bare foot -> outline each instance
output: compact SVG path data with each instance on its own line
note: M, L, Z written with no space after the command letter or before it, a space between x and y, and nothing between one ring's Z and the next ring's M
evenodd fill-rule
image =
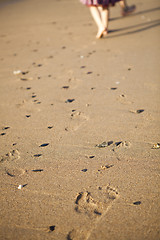
M107 35L108 33L107 29L99 29L98 34L97 32L96 38L98 39L102 38L102 37Z
M107 36L108 34L108 30L106 28L103 32L103 36Z

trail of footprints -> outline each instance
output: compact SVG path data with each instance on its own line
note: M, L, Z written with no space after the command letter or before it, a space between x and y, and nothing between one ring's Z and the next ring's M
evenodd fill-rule
M93 228L89 229L73 229L68 233L67 238L69 240L87 240L96 226L107 213L109 209L112 205L120 196L117 190L109 185L105 186L99 186L93 193L88 191L81 192L77 194L75 201L75 207L74 209L76 213L82 215L90 220L94 222ZM77 131L85 122L89 120L89 117L84 114L83 112L73 109L70 115L71 125L65 128L66 131L71 130ZM121 141L117 142L109 141L110 142L105 142L96 145L96 147L103 148L108 147L112 147L113 152L117 149L122 147L126 148L130 147L130 143L125 141ZM4 156L0 158L0 163L4 163L10 161L17 161L20 157L20 152L16 149L11 151ZM62 86L63 90L73 89L78 86L79 82L73 75L73 70L68 72L69 79L67 85ZM24 174L28 171L23 169L5 168L5 173L10 177L16 177ZM31 77L26 77L29 71L19 72L13 74L20 75L20 80L24 82L29 81L34 79ZM132 102L128 100L127 95L121 94L117 99L120 103L125 104L131 104ZM115 166L112 164L107 164L102 166L96 171L102 173L106 170ZM32 92L31 98L33 103L42 104L37 98L36 92ZM129 112L139 114L144 113L144 109L140 109L138 110L132 110ZM72 98L68 98L64 103L71 104L76 100ZM6 135L6 130L11 127L5 127L1 129L4 131L0 135L2 136ZM54 225L49 227L49 233L55 230L56 226ZM47 147L50 143L44 143L39 146L40 148ZM38 158L42 156L41 152L33 155L33 157ZM43 169L39 168L40 169L33 169L32 172L43 172ZM33 63L33 67L41 67L44 65L40 64ZM113 87L109 89L113 91L117 90L117 87ZM26 114L26 118L30 118L31 116L30 114ZM31 87L24 88L28 91L32 89ZM50 131L53 127L51 124L48 128ZM93 72L88 71L86 74L90 75ZM88 157L91 159L96 156L92 155ZM80 170L85 173L88 169ZM85 66L81 66L82 69L87 67ZM141 203L137 202L134 204L137 205ZM96 88L91 88L92 91ZM49 74L48 77L52 77ZM40 79L40 77L37 78Z
M6 161L14 161L19 159L20 158L20 154L18 150L16 150L16 149L11 151L5 155L1 157L0 162L1 163L5 162Z

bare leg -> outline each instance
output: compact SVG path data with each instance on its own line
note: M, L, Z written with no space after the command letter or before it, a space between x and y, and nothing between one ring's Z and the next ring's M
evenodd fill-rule
M98 32L96 37L99 38L101 38L103 34L104 28L101 17L98 7L94 6L91 6L90 9L91 14L94 20L97 25L98 29Z
M102 34L106 35L107 31L106 28L107 30L108 24L108 9L105 9L102 7L91 6L90 9L91 14L94 20L97 25L98 29L98 34L97 32L96 38L100 38L104 35Z
M101 6L98 7L101 17L101 20L104 28L105 30L103 34L106 35L107 35L108 24L109 12L108 8L104 8Z

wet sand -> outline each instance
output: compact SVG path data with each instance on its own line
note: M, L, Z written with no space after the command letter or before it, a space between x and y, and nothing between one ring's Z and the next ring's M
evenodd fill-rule
M160 115L159 78L160 74L159 65L160 60L159 41L159 16L160 8L158 0L147 1L134 0L138 10L131 16L122 18L118 4L111 11L109 27L110 33L105 39L95 40L96 27L86 7L74 0L51 1L33 0L26 0L8 4L0 8L0 44L1 48L0 63L0 179L1 196L0 205L0 239L18 239L35 240L39 239L72 240L144 240L156 240L160 239L159 226L160 219L159 214L159 161L160 157L159 150Z

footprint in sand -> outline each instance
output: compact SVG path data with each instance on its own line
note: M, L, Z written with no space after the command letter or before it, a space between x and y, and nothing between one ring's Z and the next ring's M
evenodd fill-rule
M75 229L77 230L74 229L73 230L69 232L67 236L67 240L85 240L87 235L87 231L85 231L82 229L83 230L78 229L80 230Z
M131 146L130 142L124 141L112 142L114 141L109 141L107 142L103 142L100 144L96 144L95 147L101 148L112 147L112 150L120 148L129 148Z
M74 131L78 130L85 122L89 120L89 118L82 112L74 110L72 110L71 117L71 124L70 128Z
M67 238L69 240L88 240L91 235L92 231L96 229L96 228L99 223L107 213L110 207L111 207L115 200L119 198L119 194L117 190L109 185L108 186L98 187L94 193L91 193L87 191L79 193L76 198L75 203L75 210L78 214L82 214L84 217L84 223L81 227L80 229L73 229L68 233ZM90 224L86 225L86 217L88 217L87 222ZM88 221L93 221L91 225Z
M131 104L134 102L129 101L126 95L125 94L121 94L117 99L120 103L125 104Z
M5 173L9 176L12 177L16 177L24 174L28 171L20 168L14 168L16 169L12 168L8 168L10 169L5 169Z
M1 162L10 161L14 161L19 159L20 158L20 154L18 150L13 150L11 151L4 156L3 155L0 161Z
M108 164L106 165L102 165L100 169L98 169L98 173L102 173L106 170L114 166L113 164Z
M106 186L102 187L98 187L98 191L97 189L96 193L92 194L89 192L88 191L79 193L77 196L75 203L76 204L75 209L77 213L82 213L88 215L89 218L96 218L106 213L113 202L113 201L119 197L117 190L109 186Z
M68 80L67 81L67 82L66 86L69 86L70 89L74 89L78 87L78 86L81 81L82 80L77 79L74 74L74 71L72 70L67 70L69 71L64 73L66 74L60 76L60 78ZM68 88L64 88L66 89Z
M127 141L117 141L119 142L115 142L113 145L113 149L111 150L115 150L119 148L129 148L131 145L131 143Z

